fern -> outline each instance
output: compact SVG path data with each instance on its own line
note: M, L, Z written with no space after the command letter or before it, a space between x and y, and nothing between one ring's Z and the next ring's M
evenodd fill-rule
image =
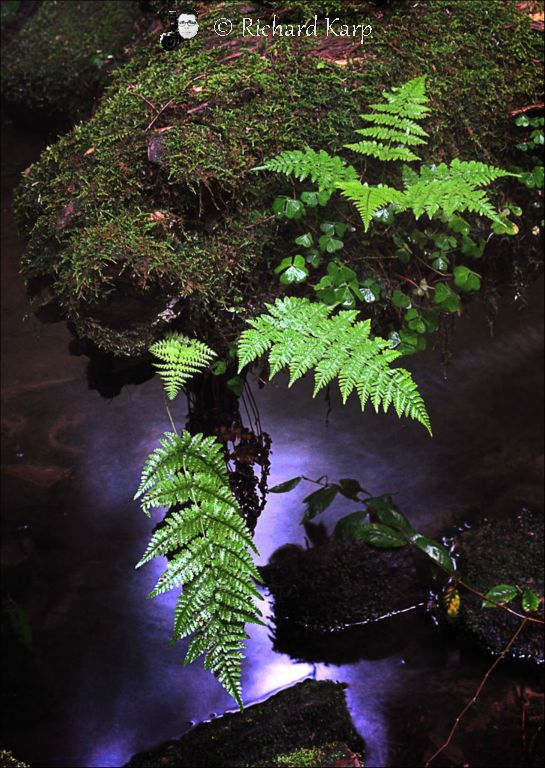
M474 161L466 162L455 159L448 166L444 163L434 167L422 167L419 175L410 171L404 173L405 190L401 198L396 201L401 211L411 209L417 219L424 213L431 217L440 210L449 215L467 210L501 223L502 220L484 191L478 188L502 177L516 175L495 167Z
M430 109L425 105L428 101L425 92L425 76L418 77L391 91L383 93L387 103L375 104L371 105L378 114L372 113L361 115L362 119L374 125L356 131L367 139L344 146L363 155L371 156L383 161L403 160L409 162L420 159L409 147L426 143L426 133L419 125L417 120L424 118Z
M358 181L351 181L338 183L337 185L341 190L343 195L353 202L361 216L364 226L365 231L367 231L372 218L378 211L390 203L399 202L403 199L402 193L395 189L386 185L370 186L366 184L362 184Z
M317 184L320 191L329 191L333 190L337 181L344 180L357 179L357 174L354 168L346 163L343 159L337 156L332 156L323 150L317 152L308 146L302 151L298 150L286 151L271 159L264 165L253 170L268 170L293 176L300 181L310 177L311 181Z
M311 369L315 370L314 395L337 377L343 403L355 389L363 408L369 399L377 412L381 405L385 411L392 405L399 416L407 416L420 422L431 432L430 422L423 401L409 372L401 368L390 368L390 364L402 355L390 347L389 342L381 338L370 338L370 320L356 322L357 311L342 311L331 317L332 308L322 303L291 297L277 300L274 305L266 305L269 312L249 321L252 327L241 334L238 348L239 370L268 351L271 378L286 366L290 374L290 386Z
M169 399L174 399L188 380L196 373L205 368L216 355L205 343L186 337L180 334L171 333L166 338L155 343L150 347L150 351L163 362L154 364L163 380L166 393Z
M245 623L261 623L253 598L260 595L252 581L261 581L249 551L257 552L229 485L228 475L221 446L210 436L166 433L146 462L136 498L141 498L142 509L149 515L150 508L182 506L171 513L152 537L137 567L156 557L173 553L166 568L149 597L153 597L175 588L184 587L175 607L173 642L194 633L184 663L189 663L204 654L205 668L210 670L242 709L240 673L246 637Z

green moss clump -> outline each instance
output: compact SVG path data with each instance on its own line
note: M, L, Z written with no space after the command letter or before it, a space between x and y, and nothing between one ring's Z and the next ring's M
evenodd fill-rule
M66 119L72 122L89 112L91 98L96 92L99 83L103 82L122 46L131 36L139 6L135 0L79 0L75 2L58 2L54 0L44 0L39 8L4 50L2 59L1 82L3 97L10 106L28 113L37 113L54 121Z
M13 754L10 750L6 750L2 749L4 750L0 750L0 768L29 768L28 764L22 762L15 758Z
M217 17L240 18L241 3L211 5L201 17L199 35L169 55L153 40L134 50L131 61L117 68L97 113L49 148L25 176L16 201L17 219L29 242L22 268L32 290L43 300L56 299L78 331L111 353L137 355L171 323L201 336L221 352L240 330L243 317L278 291L271 268L292 244L268 212L275 194L286 189L286 181L250 171L277 152L306 145L338 153L353 137L360 113L386 89L417 74L427 74L433 112L427 128L431 135L426 158L459 157L507 164L509 160L509 108L538 99L539 85L534 60L540 53L539 38L511 2L459 0L447 8L440 3L395 4L377 21L373 2L361 4L360 16L374 21L374 37L337 64L316 54L324 38L218 38L211 29ZM126 258L107 236L115 231L131 246ZM364 258L360 242L345 257L355 264ZM165 316L165 307L177 299L177 308ZM145 253L148 238L151 255Z
M318 768L329 763L329 760L342 758L346 756L346 745L338 742L334 742L318 748L308 748L299 749L287 754L277 755L266 763L256 765L255 768L259 768L269 766L272 768ZM355 755L362 766L363 761L360 755ZM323 762L329 757L328 763Z

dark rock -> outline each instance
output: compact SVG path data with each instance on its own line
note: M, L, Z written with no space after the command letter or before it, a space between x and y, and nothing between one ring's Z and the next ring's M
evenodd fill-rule
M544 585L543 566L544 526L543 514L524 509L519 513L462 534L459 538L457 547L460 555L459 568L467 583L484 594L497 584L510 584L533 590L543 598ZM460 621L468 635L487 651L495 655L499 655L522 620L500 608L482 608L482 599L464 592L462 597ZM528 623L521 633L510 651L510 656L515 659L531 661L540 664L544 662L543 624ZM522 608L520 598L516 598L509 606L522 614Z
M386 638L383 627L377 632L376 620L423 602L426 598L426 591L409 550L377 550L359 541L331 542L306 550L294 545L288 545L278 550L261 572L266 585L274 597L275 637L275 649L300 659L338 663L359 658L379 658L394 652L399 635L394 631L390 639ZM365 635L365 643L358 642Z
M228 768L236 766L273 766L278 764L289 765L289 762L276 762L275 758L298 751L316 750L314 765L358 765L354 760L364 749L363 741L354 728L346 707L343 685L329 681L306 680L272 696L264 702L250 706L242 712L231 714L198 725L179 739L134 756L127 765L133 768L176 766L180 768ZM322 759L340 759L344 757L353 763L322 763ZM325 749L333 743L340 744L340 754L334 755L334 749Z

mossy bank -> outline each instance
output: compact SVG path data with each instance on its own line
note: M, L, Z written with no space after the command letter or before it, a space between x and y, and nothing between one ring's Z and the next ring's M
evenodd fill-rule
M426 127L431 137L424 159L442 160L456 157L508 164L515 141L509 109L538 99L540 39L512 3L458 1L450 3L396 3L382 11L373 2L361 3L358 16L373 23L374 37L369 44L314 38L217 37L212 28L218 17L240 18L241 4L209 5L201 15L199 35L171 55L150 39L134 50L132 60L116 70L96 115L45 150L40 160L26 172L16 203L18 224L29 240L22 266L30 291L38 304L53 304L72 322L78 335L117 355L137 356L169 326L191 331L221 350L239 334L243 319L279 291L272 271L289 243L269 210L273 199L286 182L250 171L277 152L306 145L338 152L352 137L361 112L385 90L419 74L427 74L433 114ZM346 253L347 262L362 255L357 239ZM254 16L271 12L263 6Z

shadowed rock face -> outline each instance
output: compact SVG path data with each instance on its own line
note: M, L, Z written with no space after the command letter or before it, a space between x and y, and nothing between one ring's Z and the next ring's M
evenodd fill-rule
M295 765L336 765L357 766L361 764L355 752L363 753L363 742L352 725L344 697L343 685L328 681L320 682L306 680L236 714L228 714L216 720L198 725L177 741L172 741L133 757L127 765L133 768L148 766L172 766L198 768L222 766L270 766L292 764L286 761L286 754L301 750L311 762L294 762ZM334 756L331 742L346 748L337 750L342 754ZM346 762L334 763L335 757L341 758L343 751ZM333 762L321 762L329 756ZM274 759L282 755L285 761Z
M319 38L219 37L212 32L215 19L240 15L242 4L211 5L199 17L199 35L170 54L158 45L157 19L144 34L129 63L115 70L108 91L94 117L51 145L25 175L18 194L17 215L21 230L30 238L22 267L37 305L56 304L78 333L109 353L137 357L168 327L189 328L221 351L238 334L243 313L253 313L279 290L270 273L293 236L288 227L280 232L269 212L274 195L287 190L283 180L249 171L279 151L307 145L339 152L359 123L358 114L384 90L417 74L428 73L433 112L427 127L431 138L425 159L443 160L456 156L493 162L505 156L511 98L535 102L536 72L527 63L537 46L526 20L500 1L474 9L469 23L465 3L458 4L447 17L435 4L378 11L374 2L361 7L375 25L382 45L346 46ZM344 251L347 263L362 262L361 230ZM464 58L470 48L476 65L462 73L447 64L455 56ZM339 217L334 207L323 211L324 218Z
M520 513L463 534L459 540L460 569L469 583L484 593L497 584L511 584L543 594L543 549L544 541L543 514L524 509ZM500 609L482 609L480 598L464 594L460 618L468 633L486 650L495 655L500 654L519 625L521 619ZM543 625L527 624L508 654L513 658L544 664ZM518 597L509 606L522 613L521 601Z
M45 0L3 50L1 77L2 99L17 118L34 126L55 127L68 126L78 119L89 116L93 99L116 63L123 45L128 42L133 32L139 8L136 0L83 0L59 3Z

